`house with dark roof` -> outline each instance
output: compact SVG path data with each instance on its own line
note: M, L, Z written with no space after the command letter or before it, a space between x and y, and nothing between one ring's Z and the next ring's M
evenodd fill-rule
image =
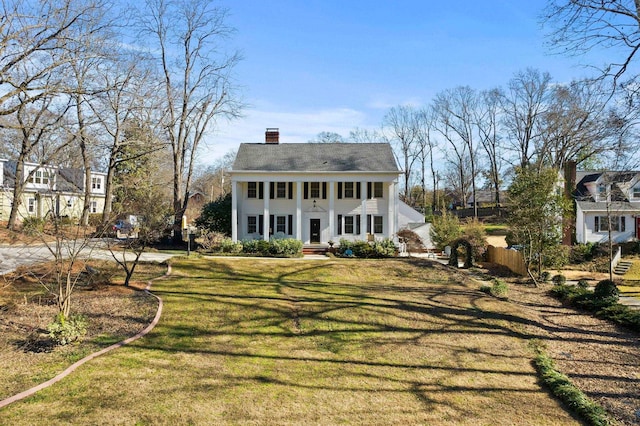
M231 171L232 197L232 237L234 241L252 239L295 238L306 244L323 244L343 238L351 240L369 240L373 238L393 238L400 227L410 222L424 222L423 215L403 204L398 198L398 179L401 174L390 145L385 143L279 143L279 129L267 129L264 143L241 143Z
M17 217L20 222L27 217L44 217L48 214L78 218L82 215L85 192L85 179L84 170L77 168L67 168L27 162L23 166L23 175L25 182ZM14 192L18 163L12 160L0 159L0 220L8 220L13 203ZM105 188L106 174L91 171L91 190L90 213L103 213L105 201Z
M598 243L609 242L609 224L611 229L611 240L615 243L621 243L640 239L640 171L613 171L599 172L577 171L576 176L576 185L572 195L576 203L575 235L577 243Z

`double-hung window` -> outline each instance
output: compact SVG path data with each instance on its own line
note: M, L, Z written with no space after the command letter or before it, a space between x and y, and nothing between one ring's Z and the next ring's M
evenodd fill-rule
M610 216L611 227L611 231L616 232L626 232L626 222L624 216ZM609 218L606 216L596 216L595 219L595 228L594 226L596 232L608 232L609 228Z
M248 198L257 198L257 182L248 182L247 197Z
M276 232L286 233L287 217L285 216L276 216Z
M354 198L354 182L345 182L344 185L344 198Z
M287 193L286 189L287 187L287 183L285 182L277 182L276 191L276 198L287 198Z
M28 201L28 212L31 213L35 213L36 207L36 199L34 198L29 198Z
M257 232L257 225L258 217L256 216L248 216L247 220L248 228L247 227L248 234L253 234Z
M311 198L316 199L320 198L320 182L310 182L310 196Z
M91 178L92 184L92 190L101 190L102 180L102 178L98 177L93 177Z
M632 189L632 198L638 200L640 200L640 186L637 186Z

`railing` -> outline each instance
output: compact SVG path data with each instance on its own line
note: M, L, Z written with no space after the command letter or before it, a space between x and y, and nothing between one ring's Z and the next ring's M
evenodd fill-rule
M616 253L613 257L611 263L611 270L614 270L618 263L620 262L622 253L622 249L619 245Z

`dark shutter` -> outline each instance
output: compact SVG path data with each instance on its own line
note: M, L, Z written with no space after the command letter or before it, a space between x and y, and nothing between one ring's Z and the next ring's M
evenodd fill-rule
M289 182L288 185L288 197L289 199L293 199L293 182Z
M358 236L361 232L361 215L357 215L355 216L356 220L356 230L355 234L358 234Z
M274 223L275 219L274 215L270 215L269 218L269 235L272 235L274 231Z
M343 192L343 184L342 182L338 182L338 199L342 199L343 197L342 190Z
M372 182L367 182L367 197L368 199L372 199L373 198L372 185L373 187Z
M327 182L322 182L322 199L327 199Z
M264 197L264 182L260 182L258 183L259 195L259 199L263 199Z
M621 216L620 219L621 223L620 224L620 230L621 232L625 232L626 230L625 216Z
M259 215L259 233L262 235L264 235L264 215Z
M361 199L361 184L360 182L356 182L356 197L357 199Z
M288 235L293 235L293 215L288 215Z
M304 182L304 199L308 199L309 197L309 182Z
M595 223L594 230L595 232L599 232L599 217L597 216L593 219L595 219Z
M372 215L368 214L367 217L367 223L366 225L367 233L371 234L372 233L371 222Z
M342 235L342 215L338 215L337 218L337 233L338 235Z
M270 185L269 189L270 195L269 199L274 199L275 197L275 182L270 182L269 185Z

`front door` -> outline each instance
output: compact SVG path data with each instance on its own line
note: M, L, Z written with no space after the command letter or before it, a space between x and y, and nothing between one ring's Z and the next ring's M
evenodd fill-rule
M310 219L310 243L320 243L320 219Z

